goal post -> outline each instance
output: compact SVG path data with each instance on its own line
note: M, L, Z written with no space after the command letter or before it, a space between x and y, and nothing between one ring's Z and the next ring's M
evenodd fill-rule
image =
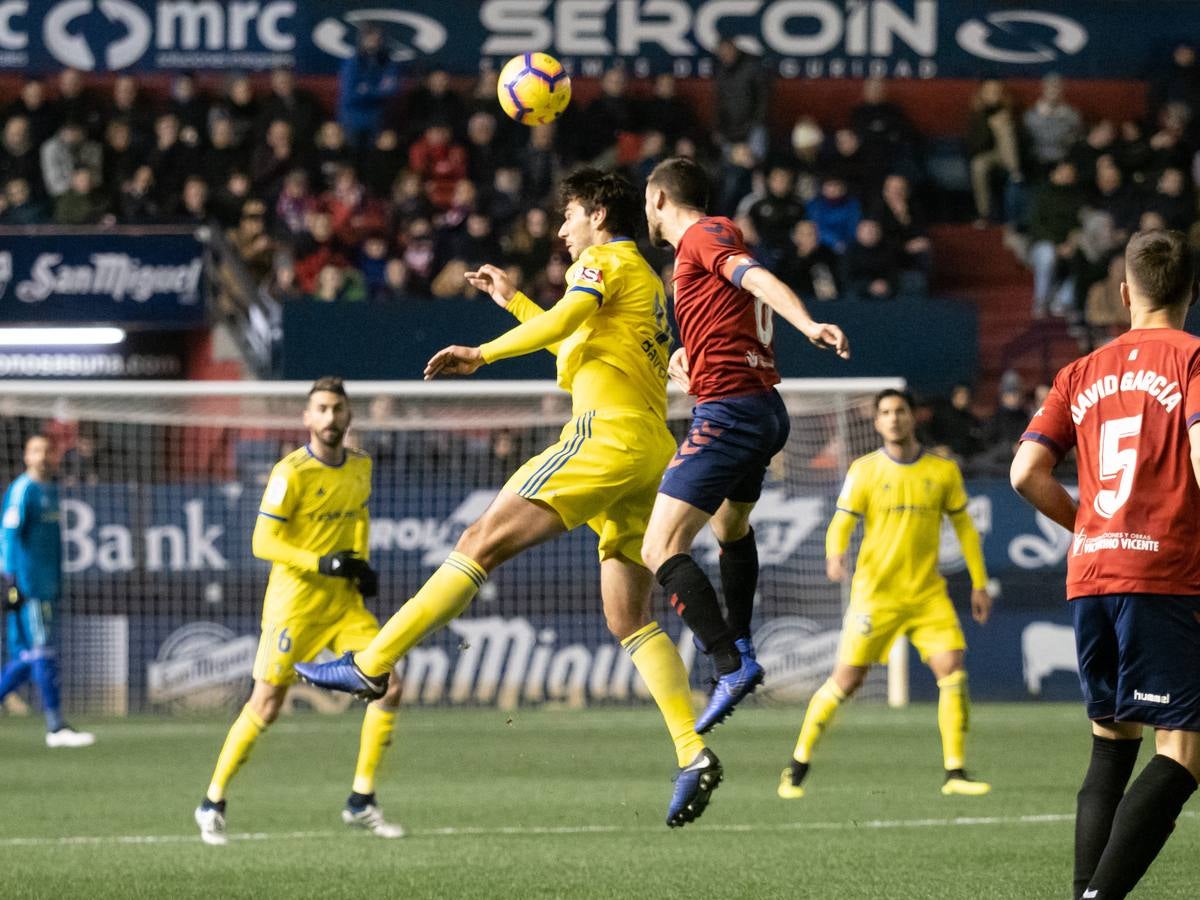
M243 698L255 650L268 565L252 557L249 539L272 464L307 439L300 417L309 382L10 382L1 400L0 464L6 483L22 470L22 439L39 430L53 438L59 463L66 587L61 649L65 701L71 709L106 713L190 711L233 704ZM383 589L372 610L384 619L420 586L520 463L554 441L570 414L570 398L551 382L346 382L354 415L348 440L374 459L370 544ZM401 666L405 703L480 705L633 703L648 697L627 657L607 633L601 609L595 537L584 527L498 568L465 616L415 649ZM767 669L766 702L804 703L831 668L848 590L825 578L824 534L849 461L877 447L870 400L880 389L904 386L900 379L785 380L780 386L793 426L787 446L773 462L753 517L762 565L754 629L760 659ZM679 618L656 595L652 612L677 643L699 689L709 676ZM695 556L718 584L718 546L707 528L696 541ZM686 432L692 401L672 391L668 423L678 438ZM863 694L878 701L893 696L882 672L870 678ZM325 709L329 700L299 687L297 701Z

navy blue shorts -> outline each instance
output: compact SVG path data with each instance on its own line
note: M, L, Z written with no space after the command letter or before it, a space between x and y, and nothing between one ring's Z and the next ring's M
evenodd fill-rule
M784 402L775 389L763 392L697 404L693 410L693 420L688 434L668 466L659 488L659 492L688 503L713 515L725 499L751 504L759 499L766 470L771 460L785 446L790 430L790 423Z
M1139 723L1162 729L1200 731L1200 596L1137 594L1120 594L1078 598L1072 601L1080 679L1089 719Z

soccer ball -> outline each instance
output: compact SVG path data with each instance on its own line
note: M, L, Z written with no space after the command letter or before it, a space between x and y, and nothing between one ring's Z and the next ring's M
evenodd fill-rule
M567 107L571 97L570 78L559 61L545 53L535 52L516 56L504 65L500 73L497 88L499 103L505 114L517 122L531 126L550 123L559 117Z

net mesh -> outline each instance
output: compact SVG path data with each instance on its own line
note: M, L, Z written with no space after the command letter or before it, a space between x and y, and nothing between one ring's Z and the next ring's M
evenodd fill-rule
M53 438L59 467L66 584L59 638L67 710L117 714L133 711L181 711L235 704L244 699L258 636L258 619L269 566L251 556L249 543L262 492L273 464L308 438L299 421L307 385L26 385L11 385L1 406L0 467L7 483L22 470L22 441L37 430ZM355 416L350 440L374 458L371 547L383 588L371 608L383 620L441 563L463 528L477 517L514 469L554 440L570 414L569 398L551 384L427 385L349 384ZM498 568L467 615L417 648L404 663L405 703L481 704L637 702L646 695L629 662L604 628L594 536L584 527ZM831 669L844 592L824 578L824 532L848 461L877 446L870 419L871 396L887 382L785 383L781 390L792 418L791 439L773 463L753 519L762 563L755 640L768 671L766 701L802 702ZM698 687L709 675L673 610L656 594L652 613L679 644ZM706 529L694 552L718 585L717 546ZM686 397L673 396L669 419L677 438L685 433L691 411ZM327 708L336 701L298 687L292 701ZM883 677L874 675L863 696L882 698Z

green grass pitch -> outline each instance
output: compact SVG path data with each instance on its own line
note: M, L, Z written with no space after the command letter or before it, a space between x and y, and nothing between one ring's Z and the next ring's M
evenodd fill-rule
M806 799L785 802L774 796L778 774L792 747L802 710L749 707L716 731L711 744L723 760L727 778L701 822L674 831L662 824L674 763L662 724L651 708L566 711L405 710L378 787L385 811L410 829L409 838L391 842L346 830L338 817L351 777L360 715L285 717L267 734L231 788L228 848L202 846L190 821L230 719L156 718L77 722L96 731L100 743L88 750L46 750L37 718L0 719L0 854L5 898L421 898L824 898L945 898L1069 898L1073 805L1089 746L1081 708L1067 705L976 705L970 754L972 769L995 784L991 797L947 798L940 796L940 752L933 707L920 705L899 711L862 703L846 708L818 751ZM1195 898L1200 821L1187 813L1135 897Z

